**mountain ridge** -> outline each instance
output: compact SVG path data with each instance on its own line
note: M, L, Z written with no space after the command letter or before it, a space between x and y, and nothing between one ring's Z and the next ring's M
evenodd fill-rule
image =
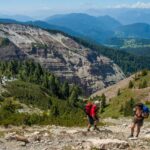
M53 16L49 18L45 19L45 21L49 23L54 25L63 26L68 28L88 38L93 39L98 42L104 41L107 38L113 34L112 29L113 29L120 26L121 24L116 20L110 17L106 16L102 16L96 17L85 14L79 13L71 13L73 14L69 14L63 15ZM100 35L102 36L99 36Z
M84 87L85 91L90 92L106 86L124 78L124 74L121 70L113 61L106 57L97 53L97 52L78 43L72 38L67 36L60 33L53 32L49 32L39 28L35 28L30 26L25 25L13 24L0 24L0 37L7 38L17 46L21 51L27 55L27 57L41 63L43 67L47 69L55 74L64 80L64 78L67 78L68 82L71 83L73 82L80 85L82 87Z

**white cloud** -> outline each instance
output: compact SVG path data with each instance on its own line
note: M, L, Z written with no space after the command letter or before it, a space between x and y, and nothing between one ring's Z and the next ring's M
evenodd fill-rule
M132 4L128 5L130 4L122 4L114 6L109 6L109 8L150 8L150 2L146 3L142 2L139 1L139 2Z

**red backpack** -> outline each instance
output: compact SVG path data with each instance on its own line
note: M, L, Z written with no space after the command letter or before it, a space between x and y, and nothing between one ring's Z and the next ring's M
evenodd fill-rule
M93 105L92 103L87 103L85 107L85 111L86 115L90 115L91 109Z

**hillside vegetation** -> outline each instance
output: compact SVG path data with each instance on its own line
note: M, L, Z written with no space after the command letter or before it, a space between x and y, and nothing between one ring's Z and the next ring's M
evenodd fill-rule
M135 74L133 80L129 81L127 86L125 88L121 89L118 90L117 96L116 96L111 99L110 98L110 103L106 106L103 114L101 114L105 117L113 117L128 116L132 116L133 112L133 108L136 103L138 102L142 102L146 104L148 106L150 106L150 71L147 71L145 70L139 73Z
M11 124L18 125L25 124L29 125L36 124L56 124L69 126L72 125L82 125L84 121L83 121L83 112L80 108L79 100L78 98L81 93L80 89L74 85L69 86L67 82L62 83L53 75L44 70L40 65L35 63L32 61L28 61L20 62L16 61L4 62L4 61L0 63L1 85L4 90L0 95L0 114L1 112L0 120L0 124L6 125ZM34 110L36 108L41 111L33 113L27 112L24 108L24 104L29 108Z

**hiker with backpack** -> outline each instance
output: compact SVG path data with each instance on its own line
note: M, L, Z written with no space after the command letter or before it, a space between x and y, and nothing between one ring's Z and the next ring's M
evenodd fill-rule
M136 126L137 128L136 136L135 137L137 138L139 136L140 130L143 125L144 121L144 119L149 117L149 114L150 112L148 107L141 103L137 103L139 104L136 104L134 110L134 114L133 125L131 127L131 135L128 137L130 138L134 137L134 131Z
M87 103L85 107L85 111L87 116L88 122L88 127L87 131L90 131L90 129L93 125L94 126L94 130L99 130L97 126L98 120L99 122L98 116L98 112L100 104L100 102L98 101L93 102L95 103L89 102Z

